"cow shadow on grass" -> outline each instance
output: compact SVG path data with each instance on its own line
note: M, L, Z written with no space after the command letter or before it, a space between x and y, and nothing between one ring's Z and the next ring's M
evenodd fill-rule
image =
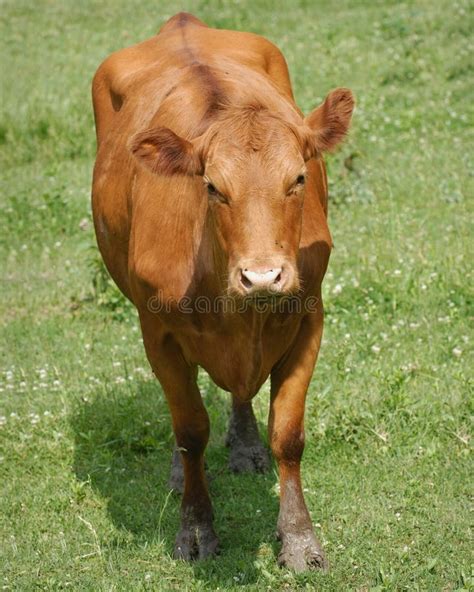
M156 381L135 381L128 384L102 386L88 398L78 402L71 416L70 423L75 437L74 470L79 482L89 484L106 502L109 516L122 535L113 540L100 541L103 551L132 546L148 549L155 545L162 545L165 553L171 555L179 523L180 497L167 488L172 450L174 442L169 414L163 394ZM278 499L274 489L277 478L274 468L267 475L234 475L227 468L228 452L224 444L231 399L206 380L201 389L211 420L211 437L206 453L210 476L210 491L214 506L215 524L221 542L221 554L216 559L190 563L195 576L208 582L211 590L219 586L245 584L255 582L260 574L256 561L276 554L275 528L278 511Z

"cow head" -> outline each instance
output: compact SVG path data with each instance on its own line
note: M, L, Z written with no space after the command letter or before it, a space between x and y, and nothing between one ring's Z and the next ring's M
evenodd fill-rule
M190 142L167 128L155 128L136 134L130 145L131 151L148 170L163 175L201 175L219 245L226 256L229 290L244 296L259 294L287 294L298 290L297 258L302 224L302 210L307 178L306 161L338 145L348 131L354 103L351 92L346 89L337 89L328 95L324 103L303 120L291 121L279 114L257 105L226 109L203 135Z

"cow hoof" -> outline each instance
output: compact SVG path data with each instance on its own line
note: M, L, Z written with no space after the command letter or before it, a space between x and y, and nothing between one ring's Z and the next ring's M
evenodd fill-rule
M174 550L174 558L188 561L197 560L201 560L218 554L218 539L211 525L202 525L204 526L183 527L178 534L176 540Z
M303 535L282 535L283 545L278 558L278 564L282 567L287 567L297 572L319 569L326 571L328 567L324 554L314 534L311 532Z
M261 444L253 446L238 445L234 444L231 448L229 460L229 468L235 473L254 472L259 473L263 473L268 471L270 467L270 458L268 450Z

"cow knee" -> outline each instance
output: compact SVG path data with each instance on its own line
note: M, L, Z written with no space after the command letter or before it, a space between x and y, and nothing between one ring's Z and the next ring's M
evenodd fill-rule
M175 433L177 445L181 452L192 456L201 455L204 451L208 441L210 429L209 420L206 413L206 417L199 418L198 422L194 417L194 421L175 428Z
M299 463L303 454L305 441L304 430L301 426L296 427L286 426L278 429L274 429L271 438L271 448L275 459L279 462L287 464Z

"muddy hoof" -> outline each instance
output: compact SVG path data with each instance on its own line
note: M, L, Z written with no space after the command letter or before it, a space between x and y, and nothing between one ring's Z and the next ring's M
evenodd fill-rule
M174 549L174 555L175 559L180 559L188 561L204 559L218 554L218 539L211 525L201 525L203 526L185 527L181 528L177 536Z
M328 567L325 557L320 545L312 532L305 534L296 534L282 535L283 544L278 559L278 564L283 567L287 567L297 572L319 569L326 571Z
M235 473L254 472L259 473L263 473L269 470L270 466L270 458L268 450L261 444L249 446L234 444L231 448L229 460L229 468Z

